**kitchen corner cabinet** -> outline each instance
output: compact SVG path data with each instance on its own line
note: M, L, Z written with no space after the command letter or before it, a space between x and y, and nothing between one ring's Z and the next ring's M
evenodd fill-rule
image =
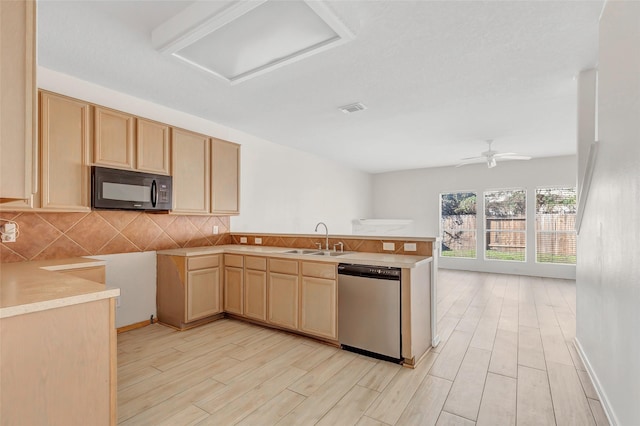
M15 200L27 200L37 189L37 179L34 175L37 171L36 160L37 156L35 120L36 106L36 24L36 2L32 0L24 1L0 1L0 60L2 67L0 74L0 88L2 95L0 99L0 203Z
M134 169L134 135L135 117L118 111L96 106L94 112L94 163L97 165L126 169Z
M286 328L298 330L299 299L299 286L298 261L278 259L269 259L268 301L268 322L272 324Z
M222 288L220 278L220 255L208 255L188 257L181 256L157 255L157 309L158 321L182 330L209 320L222 312Z
M244 287L243 282L244 280L243 255L224 254L224 310L227 312L239 315L243 315L243 309Z
M40 90L39 115L39 163L34 165L40 172L36 180L39 184L36 192L26 200L16 201L0 205L3 210L74 211L90 211L90 173L91 125L90 104L79 100Z
M41 174L40 208L45 209L69 211L90 210L90 168L89 164L90 134L90 105L84 102L58 95L45 92L40 92L40 108Z
M211 145L212 158L211 163L211 214L239 215L240 207L240 145L230 142L214 138L211 138Z
M172 128L172 156L171 167L173 175L173 213L184 214L210 214L210 139L206 136L180 129Z
M337 294L336 265L332 264L308 262L302 262L301 296L300 301L300 331L332 340L337 340Z
M117 425L117 346L114 299L102 299L13 316L0 319L0 358L3 364L0 370L2 425Z
M265 257L245 256L244 287L244 315L249 318L260 321L266 322L267 318L267 260Z

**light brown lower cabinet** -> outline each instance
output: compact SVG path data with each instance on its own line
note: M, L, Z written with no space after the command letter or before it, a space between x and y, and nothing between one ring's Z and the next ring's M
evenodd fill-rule
M0 319L0 388L1 425L115 425L117 421L116 411L117 349L114 299L104 299Z
M190 323L224 312L325 339L337 342L337 278L336 265L332 263L301 261L289 259L232 254L187 257L158 254L158 317L161 322L183 329ZM224 277L219 276L223 269ZM186 306L186 311L179 306Z
M223 312L222 299L222 287L220 279L220 255L208 255L188 257L157 254L157 310L158 320L163 323L181 329L188 328Z
M216 267L190 271L188 272L187 281L187 313L186 318L187 322L193 321L207 317L222 312L219 290L220 276L220 268Z
M239 315L243 315L243 297L244 293L243 286L243 269L235 267L225 267L224 271L225 275L224 280L224 310L227 312Z
M267 283L266 258L262 257L246 256L245 259L244 284L244 315L249 318L260 321L267 321Z
M299 276L270 272L268 286L268 310L269 314L268 319L269 323L294 330L298 328L298 314Z
M300 330L306 333L315 335L333 340L337 340L337 283L335 279L308 277L303 276L301 282L301 287Z

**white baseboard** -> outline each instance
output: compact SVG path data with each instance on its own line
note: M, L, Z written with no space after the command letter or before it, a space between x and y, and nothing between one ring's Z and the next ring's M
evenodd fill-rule
M584 365L591 380L609 422L612 426L616 426L620 424L618 421L601 384L596 374L577 337L574 340L574 346Z

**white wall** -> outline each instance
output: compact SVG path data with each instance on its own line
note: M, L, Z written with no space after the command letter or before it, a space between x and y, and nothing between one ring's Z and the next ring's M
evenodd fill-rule
M598 137L600 145L578 242L577 289L577 342L601 397L602 403L614 425L640 425L640 419L640 140L640 3L608 0L600 20L598 80Z
M116 310L116 327L120 327L141 322L150 319L151 315L157 318L156 305L156 252L142 252L138 253L129 253L93 256L90 257L106 261L106 286L120 288L121 292Z
M247 134L211 121L156 104L45 68L38 67L38 87L201 133L242 144L241 177L241 215L231 219L231 228L235 232L312 233L317 222L324 221L332 234L351 234L351 219L371 216L371 176L367 173L356 171L327 160Z
M440 267L447 268L569 278L575 278L575 265L557 265L535 264L534 232L535 188L548 186L571 187L576 186L576 156L564 156L524 161L501 162L494 169L489 169L483 164L465 166L460 168L446 167L384 173L373 176L374 205L373 209L375 218L397 218L414 220L414 228L415 236L439 236L439 195L444 192L475 191L478 195L478 253L482 253L483 234L481 229L484 217L481 200L483 191L494 189L523 188L527 190L528 219L527 246L527 262L486 261L482 259L462 259L440 258Z

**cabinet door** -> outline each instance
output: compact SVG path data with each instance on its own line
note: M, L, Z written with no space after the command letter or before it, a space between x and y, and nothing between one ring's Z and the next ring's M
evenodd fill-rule
M89 104L63 96L42 92L40 100L41 114L41 148L42 168L41 207L47 209L74 210L90 210L89 127Z
M254 270L245 269L244 315L250 318L262 321L266 321L267 301L267 275L266 271Z
M301 319L300 330L307 333L335 340L337 339L337 285L336 280L307 277L303 277L301 288Z
M277 273L269 273L268 308L268 318L270 323L293 329L298 329L298 287L299 279L297 275L289 275Z
M239 214L240 165L240 145L226 141L212 138L212 169L211 173L212 187L212 206L211 211L215 214Z
M95 129L94 142L94 164L125 169L134 169L134 164L133 158L134 152L133 148L134 138L134 117L124 113L100 107L95 107L94 124Z
M170 157L169 126L159 123L139 118L138 117L137 122L136 155L136 169L142 171L159 174L170 175Z
M0 87L2 95L0 97L0 202L28 199L37 189L37 179L33 176L37 170L35 128L34 117L36 106L35 51L36 35L35 29L36 1L0 1L0 62L2 66L0 74Z
M171 168L173 173L173 213L196 214L208 214L210 210L210 145L208 137L183 130L173 128L172 133L172 164Z
M242 315L243 313L243 269L241 268L225 267L224 288L224 311L232 313Z
M220 300L220 268L209 268L187 272L187 303L186 322L191 321L209 316L222 312Z

